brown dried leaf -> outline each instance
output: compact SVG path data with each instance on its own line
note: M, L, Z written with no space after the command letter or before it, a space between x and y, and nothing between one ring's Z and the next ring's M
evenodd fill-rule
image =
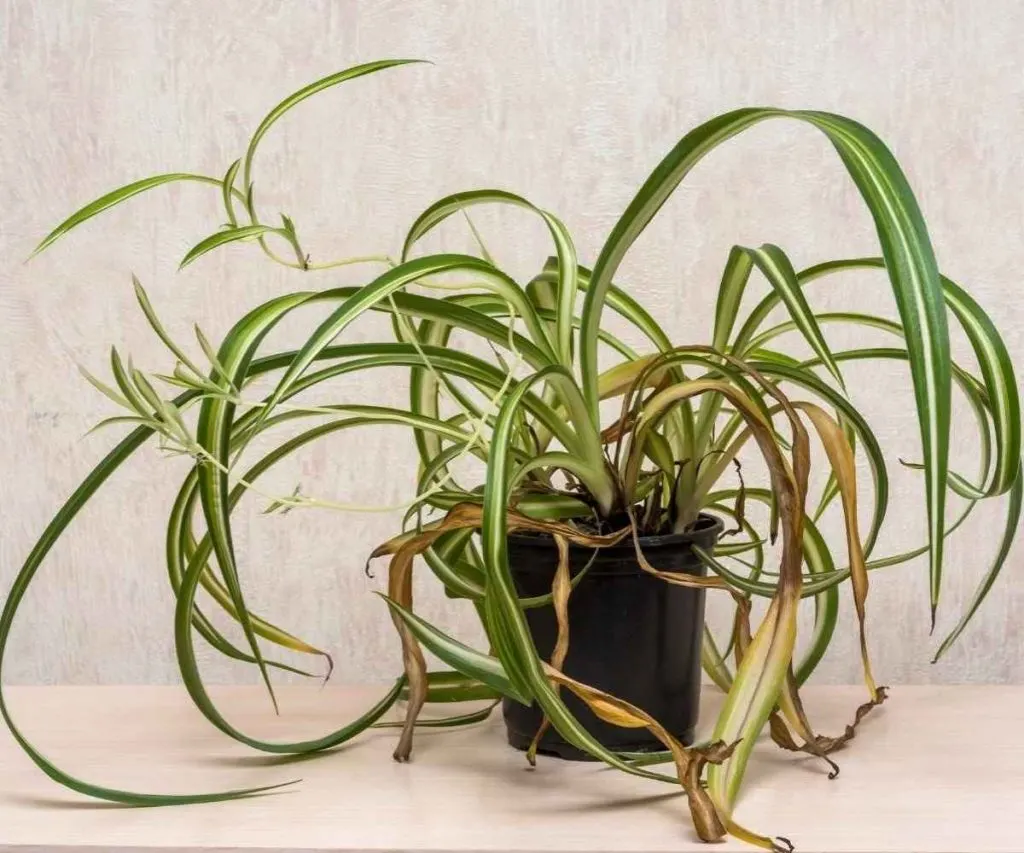
M555 669L562 670L568 653L569 640L568 602L572 588L569 570L569 547L564 537L556 535L555 540L558 549L559 559L552 586L552 600L558 628L556 641L549 664ZM551 724L545 715L527 751L527 759L531 766L535 764L537 751L541 739ZM559 689L556 683L555 690Z
M868 593L868 574L858 527L857 504L856 469L854 454L847 438L837 422L819 406L808 402L799 402L793 404L806 414L817 432L836 477L844 513L850 566L850 575L859 627L861 655L865 682L872 700L879 704L876 685L872 672L866 637L866 601Z
M647 728L672 754L679 780L687 795L692 820L699 837L704 841L719 841L726 835L726 828L701 780L704 767L708 764L721 763L730 757L736 745L717 741L702 747L686 747L670 734L661 724L642 709L612 695L576 681L550 666L545 666L545 672L553 682L567 688L581 699L600 718L615 725L630 728Z
M799 742L793 737L789 727L778 712L774 713L770 719L771 733L774 742L782 748L793 752L805 752L826 760L832 767L830 778L838 777L839 769L827 756L845 747L855 736L857 727L868 713L886 700L888 688L882 686L877 688L875 697L860 705L855 712L854 721L846 726L843 734L837 736L815 735L811 731L801 704L798 709L803 718L803 729L800 733L804 743ZM797 704L800 700L794 689Z

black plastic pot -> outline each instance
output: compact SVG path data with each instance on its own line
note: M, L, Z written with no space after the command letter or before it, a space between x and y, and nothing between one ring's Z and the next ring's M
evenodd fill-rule
M700 658L704 612L704 591L671 584L645 573L638 565L632 541L628 539L614 547L602 548L569 599L569 650L564 669L566 675L628 701L644 709L684 743L692 743L699 707L701 672ZM694 530L684 534L644 537L640 539L645 558L659 570L702 576L706 569L691 547L713 548L724 527L720 519L702 514ZM549 536L512 534L508 539L509 560L516 587L523 597L549 593L557 563L557 548ZM603 745L617 751L641 752L665 748L645 729L620 728L598 719L581 700L563 689L563 700L576 717ZM509 743L519 749L527 749L543 719L539 708L504 699L503 708ZM552 606L526 610L527 619L539 656L549 660L557 636L557 623ZM539 744L539 752L577 761L588 757L549 727ZM574 577L594 556L590 548L571 546L569 567Z

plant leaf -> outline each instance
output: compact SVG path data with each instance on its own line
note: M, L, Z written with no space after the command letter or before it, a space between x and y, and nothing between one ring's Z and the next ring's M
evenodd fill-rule
M238 224L238 220L233 206L232 196L237 193L234 186L237 173L241 164L241 159L236 159L228 168L221 183L222 193L222 202L230 225L235 228Z
M743 249L766 278L787 308L789 315L808 343L840 385L844 388L844 381L838 366L833 358L812 310L807 302L795 271L786 254L778 247L771 244L766 244L758 249Z
M878 700L879 692L872 673L866 638L866 600L868 592L868 575L858 528L857 505L856 470L853 452L840 426L820 407L805 401L797 401L792 404L807 416L817 431L836 478L843 506L852 586L859 628L862 663L865 681L872 700Z
M992 564L980 582L958 623L942 642L934 656L932 662L937 662L959 638L987 596L1000 572L1019 528L1021 514L1022 500L1024 496L1024 469L1020 468L1009 495L1007 503L1007 516L1003 534L1001 538L997 554Z
M179 264L179 270L184 268L203 255L215 249L230 243L248 239L272 233L286 236L281 229L259 224L252 224L218 231L205 238L189 250Z
M262 120L250 140L244 157L243 174L243 186L247 188L251 185L251 172L252 162L257 146L273 124L292 108L318 92L347 81L388 68L425 62L424 60L404 59L393 59L376 61L354 66L327 76L296 91L276 105Z
M500 693L524 704L529 704L530 698L517 690L510 680L500 660L475 650L445 634L383 594L377 593L384 599L390 609L412 632L423 645L441 660L464 675L484 684Z
M103 211L145 191L173 182L186 181L220 185L220 181L214 178L196 174L184 173L169 173L149 177L121 187L106 194L82 207L61 223L42 239L33 251L30 259L44 250L74 228Z

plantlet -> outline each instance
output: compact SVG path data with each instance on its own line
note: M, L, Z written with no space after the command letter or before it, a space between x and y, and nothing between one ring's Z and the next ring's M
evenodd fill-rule
M459 726L484 719L501 696L539 704L549 725L573 746L625 772L683 786L697 833L708 842L730 833L769 850L790 845L738 824L733 811L751 750L766 725L778 746L831 760L866 712L886 699L871 670L864 624L870 572L928 555L933 625L941 589L944 542L980 501L1008 493L1006 523L997 554L960 621L935 654L942 655L964 629L997 578L1021 517L1020 403L1008 351L990 318L964 290L939 274L922 215L900 167L875 134L848 118L821 112L747 108L716 117L686 134L653 171L613 228L591 270L579 263L569 231L556 216L504 190L474 190L442 198L415 219L399 253L319 263L309 257L292 220L265 220L253 192L254 159L261 139L286 112L320 90L406 62L383 60L336 73L295 93L271 111L223 178L183 173L155 176L115 190L75 213L41 241L37 253L93 216L144 191L177 181L200 181L221 194L227 223L185 254L182 267L229 243L253 240L271 260L307 273L348 264L378 265L364 286L294 291L248 310L215 349L197 328L198 357L168 335L141 284L134 282L142 313L176 362L166 374L147 374L111 350L111 383L87 376L122 412L108 422L133 427L61 507L18 573L0 619L0 665L17 608L51 546L114 470L149 439L194 459L173 503L167 529L167 568L176 603L174 636L182 677L195 704L216 728L259 751L297 755L329 749L376 725L398 699L408 702L395 757L408 759L417 724ZM336 732L295 744L250 738L223 718L200 679L193 647L196 634L226 655L257 666L272 698L271 669L302 670L265 656L263 643L323 658L325 653L248 610L232 541L232 511L246 490L265 495L270 511L349 505L304 494L263 494L259 477L297 450L341 430L373 424L402 424L411 430L422 461L403 529L371 555L390 558L385 602L402 641L403 673L377 704ZM761 121L785 118L814 127L834 147L874 219L882 256L829 261L798 272L779 246L735 247L727 257L707 340L677 346L615 277L625 254L690 170L716 146ZM632 541L641 568L664 581L731 597L737 610L726 645L705 627L702 661L707 674L728 695L709 743L686 746L641 708L564 674L573 588L585 578L568 574L570 544L596 548ZM874 548L889 507L887 464L871 426L845 393L844 366L859 360L908 362L920 428L923 473L929 541L911 552L878 557ZM418 253L419 241L448 218L481 205L514 205L539 217L551 236L552 258L524 287L498 268L479 239L480 255ZM841 584L850 583L859 623L866 698L841 736L818 735L801 704L799 688L809 678L833 638ZM411 578L418 555L452 596L470 600L481 618L490 649L473 650L420 618L413 607ZM719 515L735 530L700 556L712 573L703 577L660 572L643 554L643 535L691 530L703 511ZM874 269L890 283L900 322L858 313L816 313L807 296L852 269ZM408 409L342 402L312 405L302 395L331 388L337 377L387 366L408 368L410 396ZM506 538L514 530L551 536L560 558L550 594L525 600L514 587ZM0 693L0 712L23 749L53 780L92 797L139 805L225 800L265 789L171 796L106 789L66 775L21 735ZM610 751L586 730L562 699L576 695L602 720L654 733L665 751L643 756ZM953 384L976 414L980 440L977 473L952 472L947 462ZM312 306L322 320L295 351L267 352L265 335L301 306ZM835 324L869 327L892 335L892 346L833 351L823 330ZM559 644L548 661L537 653L524 613L552 605L559 621ZM388 315L395 339L346 344L342 333L369 310ZM419 723L423 703L491 699L483 711ZM196 603L200 588L241 627L244 643L221 634ZM963 328L977 358L977 373L951 361L948 319ZM723 480L754 447L767 468L767 482ZM817 620L805 654L795 657L798 607L813 597ZM602 319L607 308L647 337L641 353L614 336ZM831 506L843 515L846 534L838 559L817 523ZM808 486L813 444L821 445L829 479L819 499L809 503ZM255 436L303 425L255 462L246 452ZM469 455L487 464L482 486L462 485L452 466ZM749 313L740 311L744 292L755 269L772 288ZM493 360L447 346L455 331L488 343ZM812 350L810 359L787 355L780 339L791 332ZM871 466L873 489L857 483L855 451ZM955 520L946 518L949 491L967 501ZM276 384L265 397L252 392L254 380L270 375ZM428 673L423 647L452 669ZM866 531L859 527L857 502L873 502ZM754 599L768 603L759 625L750 624ZM746 507L766 506L768 522L759 526ZM768 565L768 544L781 543L777 566ZM601 347L615 355L612 367L598 366ZM769 324L775 308L786 311L784 322ZM660 761L675 766L672 774L651 769Z

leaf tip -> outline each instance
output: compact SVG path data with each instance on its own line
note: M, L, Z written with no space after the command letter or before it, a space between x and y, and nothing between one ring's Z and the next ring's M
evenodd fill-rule
M332 655L326 652L321 652L322 656L327 660L327 671L323 679L322 687L326 686L332 676L335 665Z

